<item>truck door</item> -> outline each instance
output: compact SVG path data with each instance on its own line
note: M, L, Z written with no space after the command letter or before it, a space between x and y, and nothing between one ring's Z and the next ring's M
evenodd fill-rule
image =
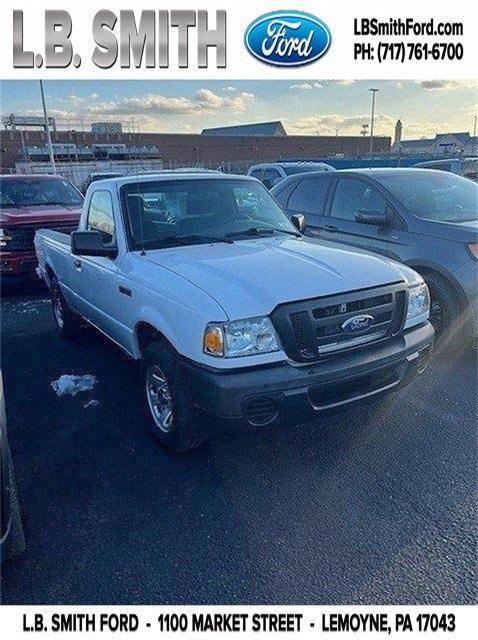
M107 257L87 256L71 256L72 260L71 272L72 288L76 292L78 300L78 307L83 315L95 325L122 345L122 328L116 317L118 293L117 281L118 264L120 257L113 259ZM89 203L86 222L86 229L99 231L102 235L105 244L116 245L116 234L112 199L109 190L97 190L92 195Z
M320 237L382 254L400 260L400 246L407 243L407 235L403 224L386 199L373 184L364 179L353 177L340 177L336 182L328 214L320 231ZM388 214L388 223L380 225L357 222L356 215L361 212Z

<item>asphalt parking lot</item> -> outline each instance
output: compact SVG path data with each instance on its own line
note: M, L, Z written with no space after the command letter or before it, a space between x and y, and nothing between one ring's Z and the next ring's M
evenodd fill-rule
M160 450L144 423L138 399L137 366L91 329L72 342L61 340L55 332L46 291L24 290L4 296L2 316L2 358L10 442L19 488L27 545L25 555L3 567L3 602L8 603L66 604L161 603L217 604L388 603L458 604L476 602L477 375L474 352L438 356L423 377L370 413L361 409L290 429L229 437L222 431L203 449L176 457ZM58 397L50 384L64 373L96 375L95 389L72 396Z

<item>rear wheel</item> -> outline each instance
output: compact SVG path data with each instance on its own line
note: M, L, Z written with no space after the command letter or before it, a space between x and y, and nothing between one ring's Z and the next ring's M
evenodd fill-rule
M143 354L141 365L141 384L147 418L154 435L161 445L170 451L179 452L196 448L202 444L207 437L207 431L192 401L188 381L182 368L178 354L165 340L159 340L148 345Z
M71 310L66 301L61 291L58 281L54 275L50 281L50 294L52 305L54 321L58 331L63 338L70 338L75 336L79 331L81 324L81 318Z

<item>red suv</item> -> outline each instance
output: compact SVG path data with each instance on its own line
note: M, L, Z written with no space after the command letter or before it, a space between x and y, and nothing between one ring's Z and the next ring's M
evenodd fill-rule
M15 283L34 278L37 263L34 247L34 239L35 231L40 228L50 228L65 232L76 230L84 197L70 182L60 176L46 175L2 175L0 179L0 272L2 284Z

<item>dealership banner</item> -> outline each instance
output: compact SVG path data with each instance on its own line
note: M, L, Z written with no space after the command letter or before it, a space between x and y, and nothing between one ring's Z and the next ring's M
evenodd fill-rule
M450 638L465 639L471 637L477 621L471 606L456 607L382 606L367 607L339 606L276 606L272 607L256 606L108 606L79 606L75 607L55 606L30 607L8 606L2 612L2 631L9 640L16 640L20 638L38 637L48 640L56 638L136 638L147 639L162 638L166 640L198 638L257 638L261 640L283 638L311 640L322 638L346 637L351 638Z
M92 77L114 79L206 78L265 79L315 78L326 79L347 79L353 71L354 79L431 79L473 79L476 75L478 44L476 36L476 9L472 2L415 2L411 0L393 3L364 0L359 3L338 0L241 3L231 0L216 0L198 5L188 0L177 0L173 3L145 1L132 4L127 0L101 5L91 0L80 2L12 2L8 0L1 5L0 77L7 79L86 79Z

